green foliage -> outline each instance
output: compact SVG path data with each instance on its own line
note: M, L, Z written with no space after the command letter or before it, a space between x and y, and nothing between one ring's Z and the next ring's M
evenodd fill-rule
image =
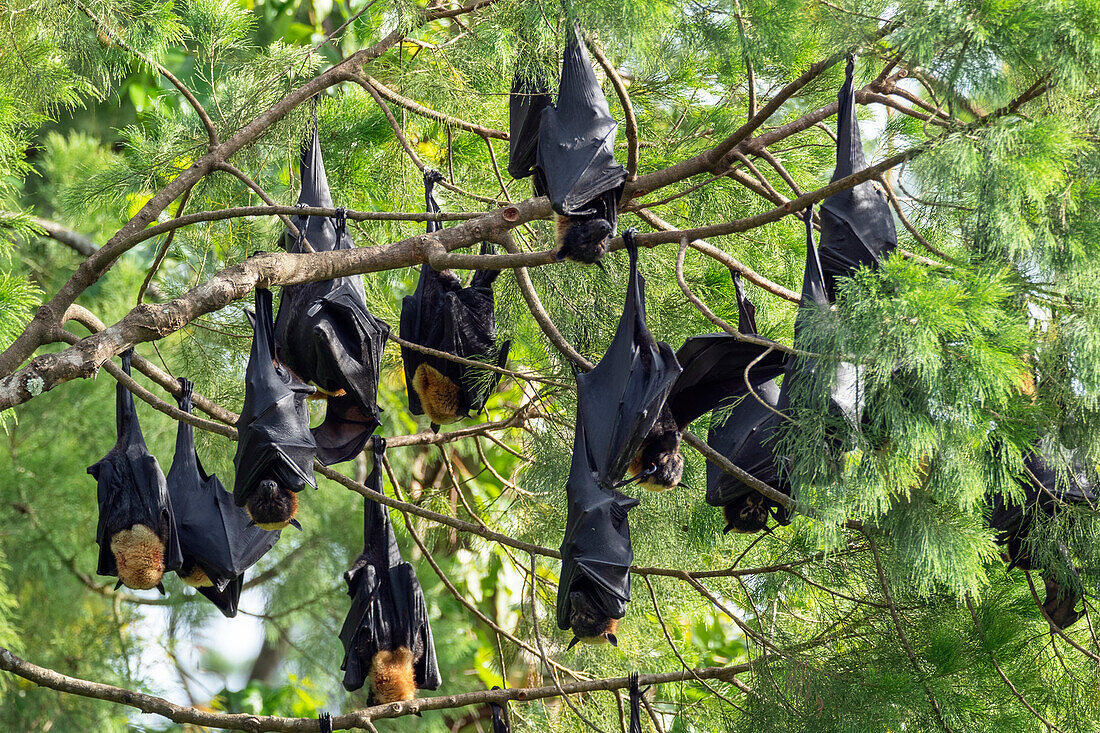
M665 731L1032 730L1042 726L1020 698L1067 732L1100 728L1097 667L1092 659L1047 632L1022 571L1007 573L985 519L989 496L1019 498L1024 455L1035 443L1072 448L1093 473L1100 462L1100 106L1100 5L1082 0L845 1L746 0L670 3L591 0L567 5L501 0L470 15L425 24L364 68L376 81L445 116L507 130L507 94L515 68L557 81L557 57L575 19L622 72L638 122L643 176L710 149L745 122L751 68L757 108L820 59L856 47L858 86L889 77L947 127L870 104L859 109L869 160L921 145L923 153L886 178L920 237L899 226L900 246L937 262L900 254L842 283L835 310L810 313L798 347L817 355L777 447L808 516L764 536L723 535L721 514L703 503L705 464L686 448L683 487L644 498L630 518L637 566L711 572L693 583L663 574L637 576L618 648L565 648L553 616L559 563L393 511L390 517L427 594L446 693L570 681L530 650L592 677L754 662L738 686L722 680L661 685L651 698ZM13 341L43 298L58 291L82 260L72 249L44 237L29 216L56 220L101 246L159 190L207 152L208 132L156 63L194 91L224 141L326 67L412 23L424 4L380 1L331 38L365 3L287 0L82 0L77 4L8 3L0 64L0 348ZM112 592L95 571L94 483L84 471L113 444L113 384L104 376L65 384L0 418L0 644L64 674L180 697L185 685L146 664L169 654L206 683L192 688L196 703L227 711L307 717L366 705L366 695L342 690L338 632L349 605L341 575L361 549L361 497L327 480L302 497L303 534L288 531L253 572L266 578L230 631L263 625L266 675L226 651L216 612L171 577L168 598ZM390 450L399 497L553 550L560 544L576 403L570 388L505 378L478 421L502 419L534 400L543 416L496 437ZM275 122L230 159L281 205L297 198L297 149L315 113L335 202L364 211L420 211L423 180L372 97L357 84L343 82ZM197 223L130 249L78 301L110 325L128 313L158 252L166 248L145 301L166 302L258 251L279 248L279 220L256 217ZM241 302L198 319L140 352L224 407L240 409L250 333ZM528 271L543 305L564 338L593 362L607 349L622 309L628 262L617 252L596 268L567 263ZM505 145L391 103L390 108L419 159L482 199L523 200L531 187L507 178ZM0 727L12 730L122 730L166 727L119 707L41 689L0 676ZM718 170L641 196L659 216L681 228L753 216L776 203ZM1100 521L1086 506L1042 522L1026 547L1065 584L1100 593ZM498 328L513 341L509 368L570 386L572 371L532 318L515 277L505 272L496 282ZM798 291L804 264L803 224L790 218L709 242L777 284ZM768 146L790 179L753 154L753 165L782 198L827 184L834 164L833 119ZM649 326L673 347L714 326L686 302L676 280L673 245L642 252ZM215 171L160 216L258 204L262 197L228 173ZM692 250L683 269L692 291L728 323L738 316L727 269ZM384 353L380 402L387 437L426 430L407 410L398 348ZM759 136L834 102L844 66L836 63L778 109ZM417 270L406 268L363 276L369 308L394 327ZM864 408L858 427L828 412L820 398L841 361L861 369ZM591 730L567 704L553 699L510 706L515 730ZM749 285L761 334L790 345L796 309L773 293ZM423 223L366 220L351 226L360 247L389 243L423 232ZM459 710L377 723L380 730L476 730ZM609 693L572 698L571 703L602 731L620 730L619 707ZM139 402L140 419L153 454L171 455L176 423ZM198 430L202 462L231 486L233 442ZM537 221L514 232L522 251L552 248L552 224ZM444 211L480 212L493 204L440 189ZM1069 637L1096 652L1090 625L1082 620ZM521 649L470 612L467 603L528 646ZM858 520L876 540L877 555L847 521ZM622 103L604 83L613 117L623 121ZM690 427L699 436L728 406ZM367 467L350 462L339 469L362 478ZM619 227L648 225L624 211ZM897 28L873 39L882 18Z

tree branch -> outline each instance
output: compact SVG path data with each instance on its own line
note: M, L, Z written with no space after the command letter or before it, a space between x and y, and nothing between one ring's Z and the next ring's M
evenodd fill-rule
M257 733L264 731L278 731L290 733L321 730L317 718L296 718L220 713L175 704L157 696L68 676L23 660L0 646L0 669L27 680L39 686L67 693L134 707L145 713L153 713L178 723ZM530 701L589 692L626 689L630 679L623 677L574 682L557 686L501 689L425 698L376 706L333 717L333 730L345 730L365 726L373 721L436 710L441 710L485 704L491 702ZM727 680L750 669L751 665L746 663L724 667L711 667L685 671L640 675L640 685L656 685L700 679Z

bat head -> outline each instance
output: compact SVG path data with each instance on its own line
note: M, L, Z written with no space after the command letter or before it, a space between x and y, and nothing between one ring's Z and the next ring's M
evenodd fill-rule
M156 533L144 524L135 524L128 529L117 532L111 537L110 548L116 560L118 578L122 584L132 589L142 590L154 588L160 583L164 572L164 543Z
M276 481L268 479L260 482L255 492L249 497L245 507L254 524L266 530L282 529L291 524L298 508L298 498L296 493L282 488Z
M554 256L558 260L568 259L587 264L597 263L607 251L609 238L613 232L613 227L607 220L600 218L570 217L555 215L557 249Z
M182 581L192 587L198 588L213 587L213 583L205 571L191 558L185 557L183 566L177 572Z
M648 472L648 476L640 481L641 486L652 491L663 491L679 485L683 473L684 461L679 451L681 436L678 431L672 430L656 436L648 436L634 457L628 471L635 476Z
M769 504L767 499L759 493L753 491L723 506L723 512L727 523L723 533L735 532L740 533L754 533L765 529L769 518Z
M1080 594L1058 583L1056 579L1048 576L1044 576L1046 596L1043 608L1054 624L1062 629L1066 629L1073 625L1084 615L1084 611L1077 611L1075 607L1081 598Z
M425 361L417 367L413 380L413 387L416 391L423 409L433 424L442 425L452 423L463 417L460 410L461 392L460 386Z
M617 640L615 633L618 629L620 620L610 617L589 600L587 594L582 591L572 591L570 595L570 627L573 631L574 637L568 648L579 642L591 644L598 644L609 643L617 647Z
M417 691L414 672L414 655L408 647L402 646L394 650L380 650L373 656L370 674L371 690L376 704L385 704L413 699Z

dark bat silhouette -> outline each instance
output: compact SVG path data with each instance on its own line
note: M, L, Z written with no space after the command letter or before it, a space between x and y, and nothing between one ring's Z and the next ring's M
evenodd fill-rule
M574 632L570 648L578 642L617 644L616 632L630 597L630 568L633 558L627 513L640 502L616 490L604 488L596 482L597 472L588 449L584 418L578 409L578 414L570 473L566 488L568 500L567 523L561 548L562 562L558 588L556 620L560 629Z
M167 475L167 488L176 522L183 563L176 572L182 580L208 599L227 617L235 617L243 584L243 574L274 546L280 535L279 531L269 531L250 525L248 514L234 504L232 496L215 476L206 474L198 458L191 424L179 421L176 448L171 468ZM182 377L179 381L182 390L178 403L181 410L190 414L193 384Z
M163 573L178 569L182 563L178 532L165 477L157 461L149 452L144 441L131 393L119 382L116 386L116 443L103 459L86 469L97 481L97 497L99 512L96 540L99 546L97 574L119 578L119 584L134 589L158 588L163 595ZM122 370L129 376L132 348L121 354Z
M511 340L497 344L493 284L500 270L477 270L467 288L450 270L436 271L428 263L422 263L416 291L403 299L400 323L400 336L406 341L468 359L489 360L502 368L507 362ZM434 430L481 410L499 382L499 374L403 347L401 351L407 385L410 411L415 415L427 414ZM427 171L424 178L427 209L431 213L440 211L431 189L441 177L437 171ZM428 234L439 229L438 222L428 222ZM492 253L491 245L482 245L482 253Z
M881 260L896 248L897 240L893 218L886 199L872 181L866 181L851 188L832 195L824 200L820 209L821 233L820 259L824 277L825 295L831 303L835 298L836 278L850 275L861 265L877 267ZM838 95L837 153L835 169L831 180L836 181L868 167L863 152L855 102L853 76L855 64L853 56L847 62L845 81Z
M680 364L668 343L657 342L647 327L644 298L645 279L637 270L638 253L634 229L622 233L629 254L630 270L625 307L613 339L602 359L590 372L576 375L578 390L578 413L584 424L587 450L599 484L609 488L616 487L630 466L642 443L659 418L667 396L681 372Z
M989 525L998 531L997 540L1005 546L1011 567L1042 571L1046 593L1043 608L1058 627L1068 628L1078 621L1085 612L1076 610L1077 603L1084 597L1079 587L1068 587L1059 581L1053 567L1037 567L1030 554L1028 542L1039 515L1053 516L1064 509L1062 504L1092 504L1097 498L1082 462L1069 452L1044 454L1037 447L1025 457L1026 475L1019 481L1025 498L1023 504L1012 503L999 493L990 497ZM1066 546L1059 541L1057 549L1064 564L1062 570L1074 579L1079 578ZM1058 482L1058 464L1068 469L1066 481Z
M369 704L379 704L412 699L418 689L436 690L441 683L425 599L412 565L403 561L386 506L367 498L364 502L364 549L345 576L352 604L339 635L346 653L340 668L344 671L343 686L349 690L358 690L369 677ZM374 466L367 480L368 489L383 494L382 463L386 441L376 435L373 439Z
M298 507L297 493L307 486L317 488L313 472L316 443L309 429L309 415L304 399L316 390L297 379L275 359L274 330L272 319L272 293L268 290L258 287L255 292L255 314L248 314L254 330L252 348L245 376L245 400L237 426L239 434L235 459L236 473L233 494L236 505L245 507L253 521L264 529L280 529L291 524L301 529L294 517Z
M745 369L752 364L751 376L757 381L771 379L782 371L785 353L774 350L766 354L766 348L743 343L726 333L711 333L687 339L675 356L683 369L672 387L659 417L632 461L630 474L646 476L639 483L649 490L665 490L679 485L684 462L679 450L683 432L691 422L718 406L723 400L746 394ZM731 270L739 309L739 331L755 335L755 307L745 295L739 273Z
M630 273L625 304L613 341L599 363L590 372L576 374L578 401L576 430L570 473L566 488L568 503L566 530L561 547L562 565L557 601L557 622L560 629L574 631L571 646L579 641L617 643L615 633L630 598L630 568L633 556L626 513L640 502L619 492L616 488L639 446L657 418L667 394L681 369L669 345L655 340L645 323L644 279L637 270L637 246L633 229L623 233L630 259Z
M278 360L297 377L318 387L316 395L327 400L325 421L312 430L317 446L317 458L325 465L350 460L362 451L370 435L379 425L379 410L377 402L380 362L390 327L367 311L361 275L353 275L322 281L284 286L275 326L275 347ZM316 122L310 140L301 150L301 189L298 205L331 208L333 204L327 181ZM355 247L346 226L346 217L339 208L335 218L294 216L293 222L313 250L317 252L350 249ZM306 252L302 239L293 237L287 232L282 241L289 252Z
M543 80L524 81L517 73L510 97L510 149L509 171L515 179L534 174L535 195L547 195L555 212L557 257L591 264L602 258L615 231L618 205L627 171L614 160L614 145L617 129L588 57L578 29L575 25L568 35L563 58L557 103L552 105Z

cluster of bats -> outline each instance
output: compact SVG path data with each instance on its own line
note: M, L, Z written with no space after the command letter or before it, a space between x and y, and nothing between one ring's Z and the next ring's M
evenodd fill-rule
M167 477L144 443L131 394L121 383L116 387L117 444L89 471L98 481L98 572L134 589L161 588L163 573L174 571L229 616L235 616L244 573L275 544L283 527L295 525L299 491L315 484L313 460L329 465L354 458L370 445L375 460L366 488L381 495L385 440L372 434L380 424L377 400L380 360L390 327L367 311L360 275L284 287L277 316L270 290L257 288L244 403L239 420L233 492L204 471L195 450L192 426L180 421L175 456ZM624 309L612 342L595 368L576 374L578 405L571 465L566 488L568 506L555 620L578 641L613 644L630 595L631 545L627 513L641 502L620 491L634 482L656 491L679 485L684 463L679 451L683 432L690 423L724 403L733 407L712 421L708 444L752 475L791 497L784 457L774 452L776 430L789 415L792 389L817 370L834 369L827 408L858 428L864 407L856 365L790 358L782 351L723 332L694 336L676 352L649 332L634 229L622 233L631 264ZM516 178L532 176L535 194L549 196L556 218L557 257L594 264L607 252L627 172L614 161L615 125L577 28L566 42L556 104L544 80L515 77L510 98L509 172ZM438 689L440 679L425 601L413 567L402 559L386 507L369 497L364 502L364 549L345 576L352 605L342 629L344 684L351 691L367 683L372 703L410 699L418 689ZM415 292L403 300L399 322L410 412L427 415L434 429L482 410L500 375L445 356L505 365L511 343L498 343L494 314L494 270L478 270L465 288L456 275L422 264ZM810 309L830 309L837 280L862 266L875 267L897 246L893 220L884 196L869 181L826 198L820 209L821 243L815 247L812 208L806 210L806 266L794 340L797 348ZM1074 486L1059 486L1053 457L1033 453L1022 506L991 497L991 520L1013 564L1031 569L1027 538L1040 512L1055 515L1063 503L1091 501L1094 495L1081 470L1073 470ZM791 510L716 467L707 465L706 502L723 510L726 531L755 532L791 522ZM333 216L295 216L282 242L289 252L328 251L354 247L342 209ZM855 110L851 59L839 98L836 181L866 167ZM302 151L300 206L333 208L316 124ZM1077 621L1079 593L1058 583L1050 568L1039 568L1047 580L1046 614L1061 627ZM733 272L741 334L756 334L755 309ZM307 398L326 401L325 419L310 429ZM440 175L428 170L424 179L427 211L439 212L432 190ZM181 378L180 410L190 412L192 384ZM132 350L122 354L123 371L129 373Z

